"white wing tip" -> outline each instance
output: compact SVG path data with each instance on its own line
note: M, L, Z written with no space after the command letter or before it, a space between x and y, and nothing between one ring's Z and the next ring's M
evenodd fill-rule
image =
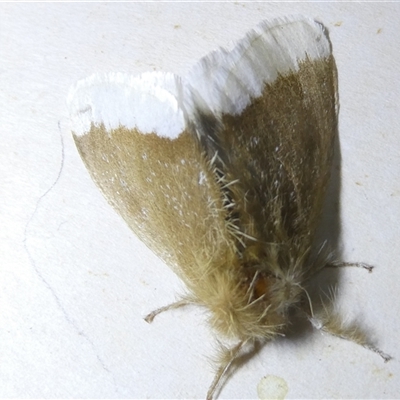
M273 83L279 75L298 71L300 62L307 59L312 61L329 57L331 53L331 46L326 29L322 24L304 16L279 17L270 21L263 21L254 28L247 32L245 36L239 40L231 51L221 48L202 58L193 68L188 78L189 82L198 89L200 95L214 113L240 114L252 99L260 96L265 85ZM215 84L211 86L205 84L211 77Z
M135 77L120 73L96 74L77 82L71 89L67 99L68 106L73 125L73 130L76 135L83 135L89 132L92 124L97 125L103 124L108 131L123 126L129 129L136 129L142 133L155 133L163 137L175 138L184 130L185 124L183 113L179 102L181 81L175 74L158 72L149 72Z

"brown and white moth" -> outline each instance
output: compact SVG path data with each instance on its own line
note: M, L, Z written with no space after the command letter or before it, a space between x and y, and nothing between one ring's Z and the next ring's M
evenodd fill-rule
M208 391L207 399L215 395L232 363L242 354L283 334L289 325L293 309L301 312L317 328L360 344L377 352L387 361L390 357L371 345L362 331L355 324L345 325L337 313L327 306L315 312L307 289L310 279L334 261L312 248L329 178L338 123L338 92L336 67L327 31L322 24L304 17L288 17L262 23L250 31L230 51L220 48L200 60L184 79L170 73L153 72L134 77L118 73L92 76L77 83L70 93L69 106L75 126L73 134L79 152L89 172L107 199L144 243L171 267L186 284L188 294L178 302L154 312L147 317L148 322L160 311L189 304L204 306L209 311L209 321L221 340L234 341L234 345L221 347L215 378Z

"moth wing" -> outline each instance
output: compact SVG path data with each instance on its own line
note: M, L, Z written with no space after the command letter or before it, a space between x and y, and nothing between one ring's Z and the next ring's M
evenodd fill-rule
M147 73L135 78L121 74L95 75L78 83L69 96L69 108L75 126L73 136L79 152L91 176L109 202L144 243L176 271L190 288L199 278L198 264L205 266L213 259L233 257L233 245L226 236L225 214L221 192L216 182L213 167L200 149L196 136L187 129L187 123L181 100L183 88L180 79L173 74Z
M254 247L258 243L263 243L263 249L256 256L255 264L261 258L276 259L281 268L307 256L322 206L330 171L337 126L338 101L336 68L327 32L321 24L307 18L291 17L262 23L236 44L232 50L220 49L203 58L193 69L189 75L188 80L198 104L195 117L197 133L210 158L217 154L216 163L228 185L228 195L233 205L231 217L236 219L247 247ZM285 251L287 260L278 260Z

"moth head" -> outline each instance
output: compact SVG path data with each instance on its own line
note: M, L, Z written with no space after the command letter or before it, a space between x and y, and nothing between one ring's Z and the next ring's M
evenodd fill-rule
M244 340L249 339L270 339L283 332L289 321L289 310L301 301L303 290L298 281L291 273L286 275L282 273L274 274L265 270L259 266L245 266L240 268L227 269L223 272L219 271L209 282L215 282L208 287L208 292L205 303L211 312L210 321L212 326L226 337ZM236 277L232 276L237 272Z

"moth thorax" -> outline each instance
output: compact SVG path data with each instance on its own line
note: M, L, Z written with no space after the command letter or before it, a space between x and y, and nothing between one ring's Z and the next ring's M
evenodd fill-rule
M247 273L248 275L245 279L245 286L251 303L256 302L264 303L267 308L268 306L270 314L275 313L284 317L288 313L290 308L300 302L302 293L303 293L301 286L293 276L280 275L276 276L272 274L251 268Z
M247 247L243 255L243 261L242 266L243 276L242 281L248 295L250 303L257 302L263 303L269 309L269 313L275 313L282 316L287 315L290 308L301 301L301 297L304 292L301 285L302 279L302 275L294 271L301 272L301 268L292 268L293 259L296 259L285 246L282 250L277 246L272 246L267 250L260 242Z
M288 320L287 313L273 305L275 298L274 292L277 285L277 279L271 276L265 274L257 273L250 274L250 270L246 271L243 265L239 274L227 275L223 273L215 275L209 288L211 294L204 303L207 305L211 312L210 320L211 324L217 331L230 338L243 340L252 339L269 339L280 333L287 324Z

